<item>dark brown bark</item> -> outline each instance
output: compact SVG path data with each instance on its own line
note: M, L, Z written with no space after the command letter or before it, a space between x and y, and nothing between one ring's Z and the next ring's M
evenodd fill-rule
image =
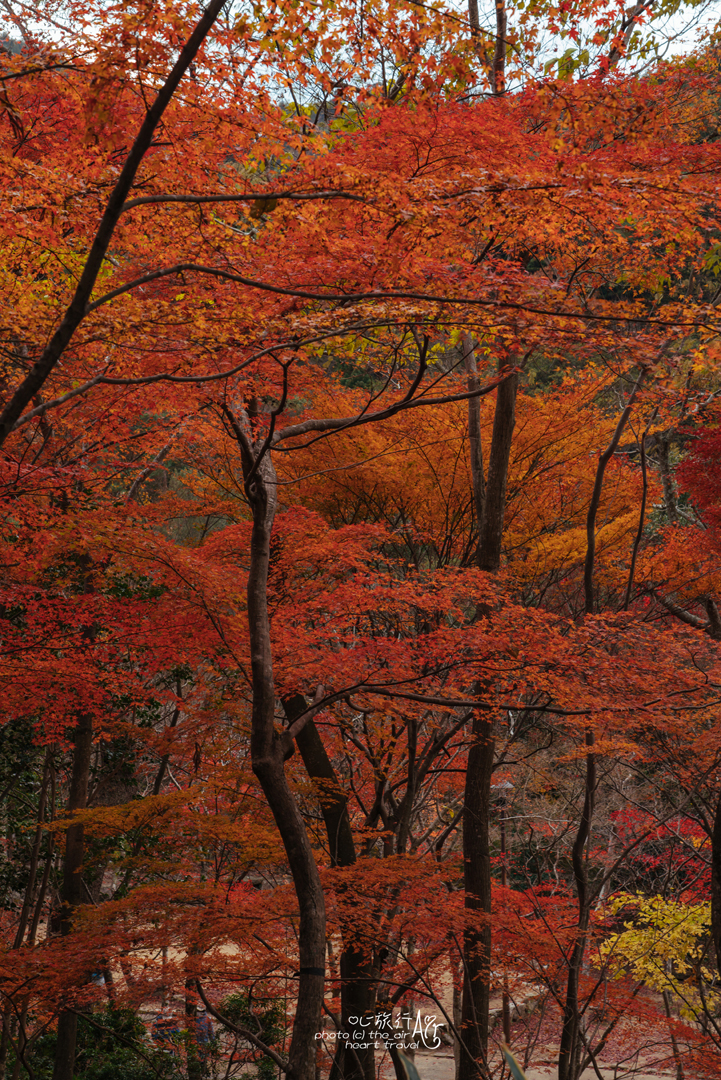
M648 475L645 444L651 425L659 409L655 409L646 426L639 441L640 462L642 473L642 496L638 527L634 540L627 587L623 606L623 610L627 610L631 599L638 553L643 533L648 491Z
M597 778L594 748L595 739L593 731L588 728L585 739L587 747L584 804L572 852L572 862L578 902L577 926L572 950L568 958L568 972L559 1055L558 1080L577 1080L582 1070L582 1052L584 1048L584 1035L580 1027L583 1021L579 1004L579 984L586 948L591 905L591 900L587 872L587 849L594 809ZM633 404L645 380L647 369L643 367L632 389L608 447L600 454L587 519L587 549L584 573L585 613L592 613L594 609L593 576L595 557L595 529L606 467L615 452L630 415ZM665 344L659 352L658 359L663 355Z
M152 794L156 797L160 793L170 758L170 753L167 753L162 756L155 779L152 790ZM173 711L170 722L166 731L172 731L177 726L181 713L179 705L176 705ZM178 698L182 700L182 688L180 678L176 682L176 690ZM135 854L139 853L142 841L139 841L135 846Z
M585 612L591 614L594 610L593 580L596 548L596 537L595 533L597 514L600 502L606 468L620 441L621 436L630 416L632 406L645 379L647 369L643 368L639 374L608 446L600 455L586 521L587 541L587 550L584 569L584 588Z
M718 970L721 972L721 790L717 799L712 835L711 886L712 901L711 920L711 931Z
M661 596L656 590L650 589L650 594L654 596L662 606L682 622L706 633L714 640L721 640L721 620L716 603L712 598L708 597L704 600L704 605L708 618L707 620L681 607L666 597Z
M518 385L518 374L513 374L498 386L484 503L484 515L481 523L478 562L480 569L490 572L496 572L500 566L508 473L515 419L515 407Z
M151 144L158 125L180 82L190 66L227 0L212 0L181 51L174 66L149 109L124 164L117 182L109 197L73 297L58 328L29 373L0 413L0 446L5 441L26 407L38 393L62 356L76 330L85 317L92 292L128 195L131 189L138 170Z
M676 500L676 496L670 463L670 446L671 438L669 432L655 436L655 455L661 478L663 491L664 505L669 523L677 524L679 519Z
M43 834L43 826L48 790L50 782L50 751L46 749L38 811L38 821L30 861L27 883L15 938L13 948L18 950L23 943L32 905Z
M587 872L587 846L594 809L597 778L596 773L596 757L593 749L595 740L592 730L587 730L586 737L587 748L584 805L572 851L572 863L578 901L578 914L576 932L572 951L568 961L568 976L559 1054L558 1080L577 1080L580 1073L581 1055L584 1045L580 1026L582 1019L579 1007L579 984L587 940L591 901Z
M489 1021L491 943L491 871L489 834L490 814L490 786L494 760L493 719L486 714L475 712L464 789L463 834L465 908L475 915L483 913L484 922L478 929L468 929L464 935L464 978L461 1009L463 1046L460 1055L458 1080L474 1080L488 1075L487 1056ZM508 472L515 419L515 406L519 375L514 374L498 386L487 481L484 485L480 438L480 410L476 399L469 399L469 433L474 504L479 521L478 567L487 572L497 572L500 567ZM464 358L471 392L475 365L471 343L464 338Z
M0 1077L5 1077L5 1068L10 1041L10 1028L12 1012L12 1004L10 999L6 999L3 1006L2 1013L2 1032L0 1038Z
M502 95L505 91L505 73L507 26L507 17L505 0L496 0L496 37L491 78L491 84L494 95Z
M202 1061L198 1050L197 1033L197 1019L198 1015L196 981L193 977L188 977L185 983L185 1014L186 1026L188 1034L186 1055L188 1080L202 1080L204 1070Z
M672 1026L669 1024L669 1029L676 1073L676 1080L685 1080L684 1070L677 1040ZM662 991L662 997L664 1005L664 1009L667 1019L671 1022L672 1014L670 996L667 990Z
M34 945L47 889L54 853L54 836L49 834L43 874L37 896L35 900L33 914L25 943L30 946ZM5 1076L5 1069L10 1042L10 1026L13 1013L13 1001L7 997L2 1012L2 1029L0 1035L0 1078ZM54 820L55 804L55 778L52 758L48 751L46 758L47 778L50 795L50 805L47 817L50 821ZM21 916L13 947L18 948L22 945L27 918ZM44 808L39 806L39 822L43 819ZM45 788L45 801L47 801L47 788ZM37 868L34 873L30 875L33 881Z
M468 19L474 50L479 59L486 69L489 67L490 60L484 39L481 33L479 15L478 0L468 0Z
M29 929L28 925L40 860L40 850L44 831L43 824L46 818L53 820L55 815L55 774L50 746L45 752L42 783L38 808L38 824L30 858L27 885L13 945L14 950L20 948L26 940L25 933L27 929L27 945L34 945L53 861L54 843L52 833L47 840L47 848L42 876ZM6 997L2 1013L2 1031L0 1035L0 1078L5 1076L5 1065L10 1047L10 1024L16 1024L17 1017L13 1015L13 1008L17 1009L18 1002ZM25 1033L25 1019L28 1004L24 1004L21 1013L21 1023L17 1032L17 1040L23 1040ZM15 1061L15 1069L21 1064L21 1055L17 1054ZM49 813L45 813L49 791L50 795Z
M267 597L271 536L276 507L276 475L270 456L261 446L253 446L250 423L231 418L241 446L247 494L253 516L247 597L252 679L251 760L253 770L260 783L284 844L299 906L299 973L297 1005L289 1054L289 1070L294 1080L315 1080L316 1035L320 1025L325 969L326 917L324 895L309 838L298 806L288 783L283 762L292 751L292 744L286 733L276 729L275 718L276 703Z
M326 829L331 866L350 866L356 862L356 852L347 807L347 797L341 786L334 768L328 756L314 721L310 720L296 736L296 742L309 777L314 783ZM310 707L303 695L297 694L283 700L284 710L291 724Z
M704 629L714 641L721 640L721 617L716 603L712 597L705 597L704 605L708 618L708 624Z
M479 534L484 518L485 496L485 484L481 438L480 399L477 395L468 399L468 424L470 459L470 466L476 524ZM480 388L480 380L478 375L472 335L464 334L462 342L464 365L467 376L468 391L472 394Z
M21 1069L33 1080L32 1070L27 1057L30 1042L27 1025L28 1002L26 997L19 1014L14 1019L16 1027L16 1034L15 1045L16 1055L10 1080L19 1080Z
M355 864L356 852L347 805L347 797L341 786L314 721L310 720L295 738L307 772L315 787L327 835L331 865L335 867L347 867ZM352 1031L349 1016L361 1016L371 1011L373 1005L371 960L362 951L344 938L339 962L341 1009L341 1027L343 1031ZM330 1075L331 1080L373 1080L375 1073L374 1049L372 1045L365 1049L347 1050L343 1042L339 1042L334 1057ZM304 695L297 694L284 700L283 705L290 724L309 708Z
M55 835L50 831L47 840L47 846L43 874L35 902L35 906L27 938L27 944L31 946L35 944L36 937L48 888L50 873L53 863L55 852ZM49 823L55 820L55 801L56 793L55 770L54 763L50 758L49 775L50 803L47 816Z
M73 824L66 830L61 897L60 930L63 937L71 934L74 911L83 903L83 890L81 874L84 854L84 827L80 824ZM67 806L68 813L85 808L87 801L92 745L92 717L87 713L79 717L74 734L74 752ZM54 1065L53 1080L73 1080L77 1026L77 1015L74 1010L64 1009L59 1013L56 1052Z
M464 978L461 1015L464 1046L460 1054L459 1080L476 1080L487 1075L488 1016L490 992L491 934L491 872L489 838L490 790L494 753L492 719L477 711L472 724L472 740L467 763L464 799L463 840L465 907L474 916L481 915L483 920L480 926L468 928L464 935Z
M613 46L609 54L608 63L608 69L612 70L625 55L632 35L641 20L653 6L654 0L643 0L626 10Z

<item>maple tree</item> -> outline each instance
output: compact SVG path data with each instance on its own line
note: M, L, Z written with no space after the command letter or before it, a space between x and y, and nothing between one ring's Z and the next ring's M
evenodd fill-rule
M425 994L443 1010L443 978L465 983L453 1028L462 1078L491 1074L490 995L504 966L503 1001L539 985L563 1080L573 1080L608 1047L649 978L627 938L610 962L599 904L633 874L633 854L675 814L699 815L718 865L721 838L712 824L717 762L712 534L690 566L673 512L672 438L715 392L715 311L708 281L717 226L718 145L707 138L716 82L711 61L671 65L647 79L611 73L642 17L596 11L606 62L586 78L547 80L504 95L515 62L503 6L488 40L478 21L399 4L377 9L284 7L231 17L216 3L205 11L124 7L95 22L85 11L81 47L35 46L3 60L4 285L13 325L3 332L4 737L31 743L32 794L10 835L21 884L2 961L3 1061L30 1072L47 1028L55 1025L54 1080L73 1076L79 1014L92 1020L102 996L138 1009L177 993L185 1013L187 1075L203 1075L195 1022L202 1002L223 1028L298 1080L314 1076L324 1007L344 1032L354 1017ZM523 814L537 845L511 886L494 882L492 774L502 769L526 795ZM634 799L658 792L655 821L626 821L631 833L614 852L617 816L628 804L620 770L635 774ZM330 1069L336 1078L375 1076L375 1050L339 1044ZM271 1041L258 1017L282 996L293 1014L289 1042ZM714 522L715 495L691 462L675 474ZM687 1029L694 1067L712 1070L716 1046ZM683 759L682 801L663 790ZM468 100L475 71L494 96ZM560 836L546 820L556 800L564 804ZM667 521L645 522L660 489ZM268 87L271 69L291 96L292 108ZM367 20L349 49L339 28ZM295 83L316 85L312 108ZM705 719L689 738L688 716Z

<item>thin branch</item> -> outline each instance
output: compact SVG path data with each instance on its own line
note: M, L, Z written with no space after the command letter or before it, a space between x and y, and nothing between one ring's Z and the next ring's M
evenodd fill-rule
M389 418L400 412L411 408L451 403L457 401L464 401L470 398L484 396L494 391L499 385L515 375L518 370L514 368L493 379L478 390L433 397L420 396L410 400L406 394L401 400L386 408L372 413L360 414L355 417L335 418L321 418L307 421L284 428L275 435L274 442L276 444L283 440L314 432L338 431L375 422Z
M595 526L603 485L605 470L619 443L622 434L630 415L633 404L646 376L648 368L644 366L641 370L622 413L608 447L600 454L596 474L593 490L586 521L587 549L584 570L585 613L593 613L594 608L593 587L593 580L596 546Z
M634 579L638 552L643 533L645 513L647 501L648 485L647 465L645 447L645 442L652 424L658 412L657 406L650 417L639 443L643 487L638 529L634 540L628 582L623 606L623 610L628 610Z
M103 375L97 375L92 379L61 396L46 402L29 411L13 424L12 430L15 431L26 424L37 416L41 416L47 411L58 407L78 396L85 394L95 386L103 381Z
M118 287L87 306L85 314L95 310L113 299L141 285L173 275L192 272L234 282L252 288L278 295L317 301L341 303L345 305L371 300L396 299L406 299L452 306L464 306L487 309L500 312L509 311L546 316L553 319L573 319L585 324L592 320L603 324L638 323L638 316L615 313L611 316L584 311L554 310L506 300L481 299L477 296L453 296L404 290L373 290L345 293L325 292L274 285L217 267L191 263L179 263L167 268L151 272ZM656 318L644 318L644 325L671 328L707 325L694 320L668 322Z
M141 485L163 461L167 456L171 449L183 425L179 423L168 441L161 449L154 459L143 469L132 483L125 500L127 504L134 499Z
M105 207L73 296L57 329L31 370L15 391L0 415L0 446L4 443L26 406L40 390L60 360L77 329L87 314L87 306L113 237L125 201L152 141L156 130L181 81L191 65L227 0L211 0L180 52L178 58L146 114Z
M349 333L354 333L383 325L393 326L394 321L381 321L361 322L347 326L340 331L336 329L301 339L296 338L267 347L251 355L233 367L212 374L181 376L163 372L149 376L129 377L98 375L62 396L45 402L22 416L13 426L12 431L17 430L36 417L42 415L50 409L57 408L73 398L87 393L97 385L128 387L154 384L160 382L168 382L174 384L201 384L221 381L230 378L265 356L286 349L298 349Z
M227 1028L249 1042L272 1060L283 1073L290 1074L290 1066L269 1046L264 1043L249 1029L233 1023L219 1013L211 1004L205 994L199 980L195 979L195 987L208 1012Z
M211 195L161 195L141 197L128 201L122 206L122 212L144 205L172 203L189 204L208 204L263 201L272 200L311 201L332 198L337 198L367 203L365 197L340 190L322 190L318 192L306 193L287 191L276 192L269 190L262 193L254 193Z

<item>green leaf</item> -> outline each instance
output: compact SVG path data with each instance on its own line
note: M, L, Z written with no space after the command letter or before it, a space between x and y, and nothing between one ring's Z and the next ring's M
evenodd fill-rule
M407 1080L420 1080L419 1074L415 1066L414 1062L399 1050L397 1053L406 1074Z
M525 1074L515 1057L507 1046L504 1043L501 1048L504 1059L510 1070L512 1077L516 1080L526 1080Z

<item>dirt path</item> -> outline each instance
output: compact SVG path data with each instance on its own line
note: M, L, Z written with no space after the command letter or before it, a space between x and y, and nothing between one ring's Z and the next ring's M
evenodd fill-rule
M417 1052L415 1056L415 1064L420 1076L420 1080L455 1080L454 1059L451 1051L442 1050L435 1052ZM617 1072L613 1067L601 1067L601 1073L605 1080L674 1080L671 1073ZM526 1073L527 1080L555 1080L557 1073L556 1068L551 1066L536 1068L529 1068ZM582 1080L598 1080L597 1074L591 1068L583 1073Z

